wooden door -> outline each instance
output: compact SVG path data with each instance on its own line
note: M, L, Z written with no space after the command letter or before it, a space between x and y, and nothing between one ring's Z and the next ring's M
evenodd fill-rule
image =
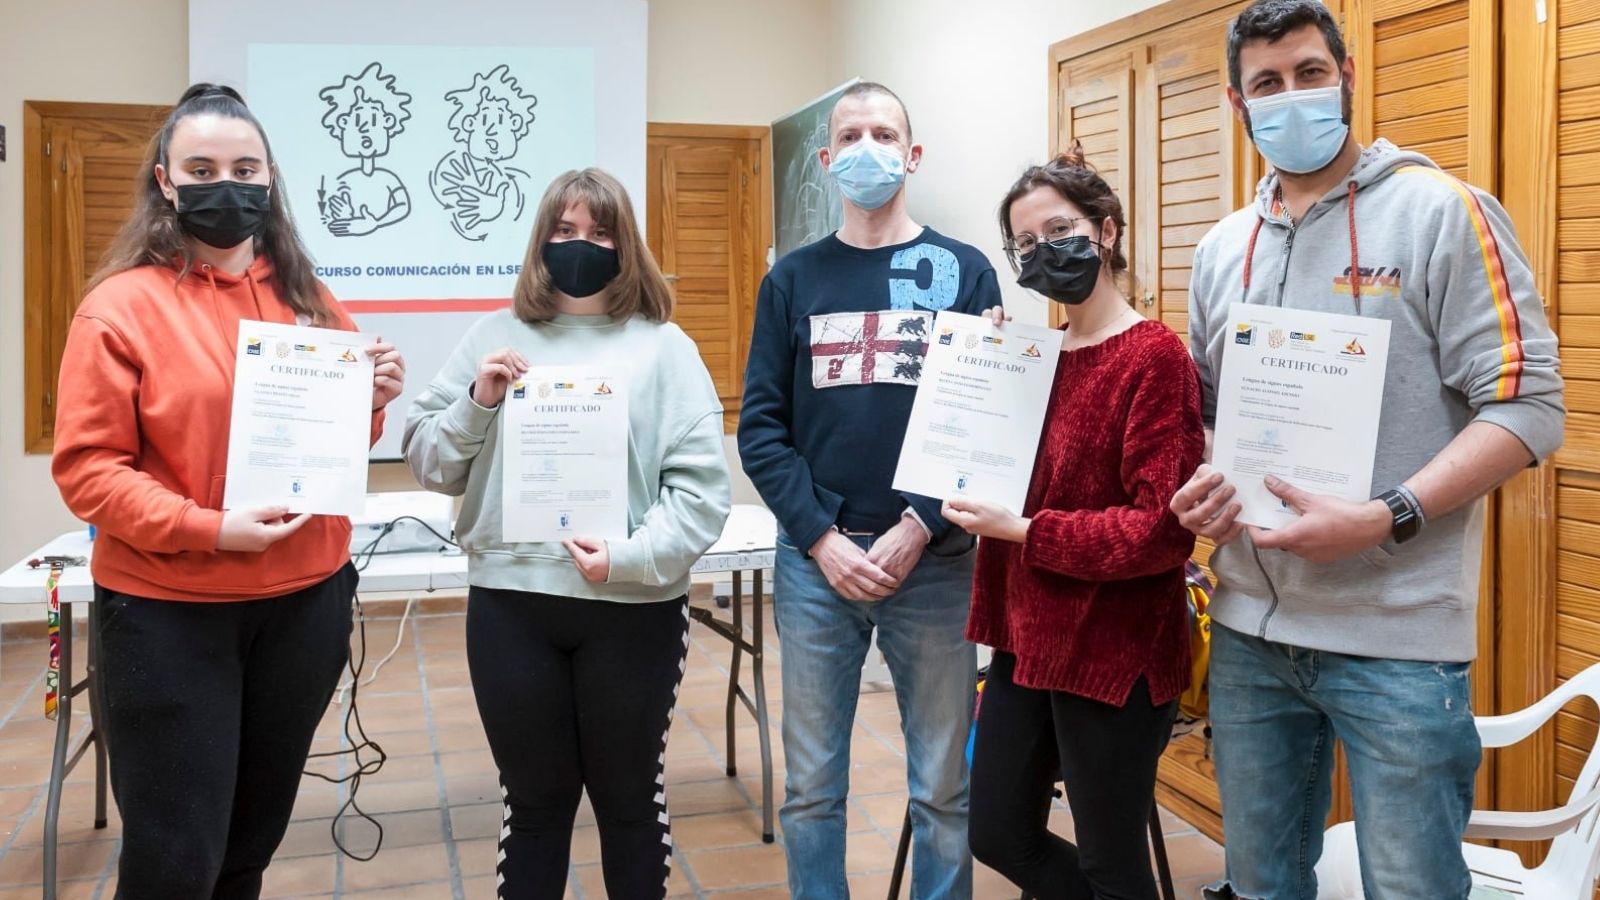
M1123 201L1131 231L1124 239L1125 253L1136 282L1140 281L1141 250L1130 193L1135 177L1135 132L1137 117L1135 94L1139 73L1148 56L1148 48L1140 46L1131 48L1122 47L1073 59L1058 67L1052 113L1054 123L1052 153L1064 152L1075 141L1082 143L1086 162L1094 167ZM1051 303L1051 324L1058 326L1065 321L1061 306Z
M1152 59L1141 72L1139 146L1150 148L1151 157L1141 166L1135 188L1141 240L1146 247L1145 290L1135 292L1136 307L1152 318L1159 318L1181 335L1187 337L1188 289L1195 247L1208 230L1252 195L1261 171L1255 153L1226 99L1227 71L1222 34L1227 15L1212 15L1173 30L1152 45Z
M726 428L735 427L742 402L743 377L756 296L765 268L765 254L770 241L770 217L766 211L767 128L650 124L647 145L647 231L649 247L674 290L676 302L674 319L697 344L724 406Z
M1500 692L1502 712L1529 705L1567 678L1600 661L1600 1L1566 0L1530 10L1512 3L1504 6L1503 165L1506 204L1517 225L1559 339L1568 413L1565 443L1550 462L1522 476L1502 490L1501 583L1503 616ZM1509 809L1553 808L1569 799L1575 778L1596 736L1598 712L1590 702L1571 703L1550 727L1502 755L1496 783L1496 806ZM1546 845L1519 845L1526 863L1538 863Z
M53 444L54 392L67 332L86 283L133 206L135 182L148 144L169 110L160 106L31 102L24 103L25 384L24 437L27 452L48 453Z
M1600 661L1600 2L1557 3L1557 97L1554 108L1557 131L1557 284L1554 319L1560 339L1568 416L1566 442L1554 459L1555 500L1556 676L1561 681ZM1590 703L1563 711L1558 721L1555 746L1556 800L1565 801L1596 733L1596 711Z

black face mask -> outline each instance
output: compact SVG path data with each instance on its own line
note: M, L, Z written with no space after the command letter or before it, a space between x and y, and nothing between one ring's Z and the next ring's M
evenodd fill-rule
M1070 236L1054 244L1042 241L1038 243L1032 256L1022 263L1017 284L1068 305L1077 305L1086 301L1093 291L1103 264L1100 245L1086 236Z
M620 263L615 249L603 247L586 240L577 239L559 242L546 242L542 249L542 259L551 276L554 286L563 293L574 298L585 298L599 293L620 273Z
M249 184L232 181L218 181L176 186L178 219L183 229L201 242L219 249L230 249L256 236L264 227L270 207L269 187L265 185Z

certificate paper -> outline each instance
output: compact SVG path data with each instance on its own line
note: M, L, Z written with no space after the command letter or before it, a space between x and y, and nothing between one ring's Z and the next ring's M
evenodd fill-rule
M241 320L238 338L223 508L228 509L285 504L292 513L359 515L364 509L367 481L374 364L364 350L372 341L354 332Z
M616 539L628 538L628 486L629 412L624 383L608 373L581 366L533 367L509 388L501 410L503 539L509 543L560 541L580 536Z
M1291 524L1298 515L1265 488L1263 478L1271 473L1307 491L1360 502L1370 499L1391 326L1387 320L1236 303L1230 307L1229 332L1219 383L1212 464L1234 484L1242 510L1237 521L1271 529Z
M1027 494L1060 351L1061 333L1052 329L1012 324L997 328L987 317L941 312L937 315L893 484L894 489L941 499L963 496L997 503L1020 515Z

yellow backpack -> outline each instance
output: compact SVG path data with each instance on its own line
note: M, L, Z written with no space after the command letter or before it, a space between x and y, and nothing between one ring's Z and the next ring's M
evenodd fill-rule
M1179 720L1188 720L1191 725L1207 719L1209 709L1209 695L1208 676L1211 622L1208 610L1212 585L1202 568L1192 560L1186 566L1186 576L1189 611L1191 662L1191 679L1188 687L1179 699Z

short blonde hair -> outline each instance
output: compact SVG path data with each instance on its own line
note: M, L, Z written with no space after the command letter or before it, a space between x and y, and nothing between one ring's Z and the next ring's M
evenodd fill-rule
M597 168L568 171L553 180L542 198L513 298L513 311L519 319L530 323L548 321L556 315L556 289L542 257L542 247L551 239L567 209L575 205L585 205L596 224L610 231L619 260L619 274L606 288L609 301L608 315L622 320L638 315L659 323L671 319L674 298L639 230L633 208L625 188L615 177Z

